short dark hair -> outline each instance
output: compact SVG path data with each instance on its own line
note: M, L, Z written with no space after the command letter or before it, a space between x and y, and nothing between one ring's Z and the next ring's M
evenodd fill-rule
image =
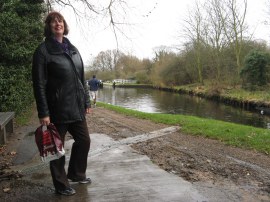
M96 78L96 75L93 75L93 78Z
M45 20L44 35L45 37L49 37L53 34L51 30L50 23L55 19L63 20L64 24L64 33L62 34L67 35L69 32L69 28L64 18L59 12L53 11L54 12L50 12L47 16Z

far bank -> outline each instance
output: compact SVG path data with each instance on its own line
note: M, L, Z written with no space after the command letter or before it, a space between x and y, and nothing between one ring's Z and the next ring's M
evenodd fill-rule
M178 86L170 86L172 87L164 86L156 86L145 84L119 84L119 83L115 85L115 87L124 88L150 88L157 89L165 91L178 93L183 94L187 94L204 98L227 104L234 106L240 107L249 110L264 110L265 112L270 114L270 93L268 88L258 91L249 91L244 89L239 86L231 87L232 86L212 85L201 85L197 84ZM111 85L110 83L106 83L103 85Z

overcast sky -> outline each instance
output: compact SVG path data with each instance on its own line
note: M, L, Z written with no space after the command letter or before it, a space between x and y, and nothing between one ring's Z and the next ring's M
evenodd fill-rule
M178 37L181 33L182 24L188 13L188 9L194 4L194 0L126 0L131 2L131 8L126 15L127 19L132 25L125 26L123 31L126 36L118 33L119 49L126 53L132 54L140 58L153 58L153 48L164 45L169 46L181 45L181 38ZM84 62L87 63L101 51L116 49L116 41L113 33L110 28L105 28L104 24L98 24L101 22L87 24L86 22L80 24L76 23L74 16L71 11L65 8L58 9L65 17L70 28L70 32L68 37L75 46L77 46L82 55ZM269 26L262 24L266 19L265 0L248 0L247 22L249 25L250 33L254 32L255 39L263 39L269 41Z

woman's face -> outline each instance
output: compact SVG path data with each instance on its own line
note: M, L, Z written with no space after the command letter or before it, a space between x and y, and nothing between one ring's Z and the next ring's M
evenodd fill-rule
M51 21L50 25L52 33L57 37L58 35L58 37L61 36L62 38L64 31L64 21L58 18L55 18L55 19Z

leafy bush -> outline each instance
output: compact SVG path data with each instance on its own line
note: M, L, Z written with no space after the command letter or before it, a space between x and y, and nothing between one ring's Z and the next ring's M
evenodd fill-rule
M9 68L6 68L1 66L0 69L0 93L1 91L0 101L1 105L0 106L0 111L15 111L18 113L24 111L27 106L31 105L33 101L32 86L31 80L28 78L30 77L29 72L30 74L29 68L25 67L23 67L19 69L15 66L9 66Z
M43 5L40 0L35 2L28 0L4 0L0 5L0 59L1 57L0 66L0 111L14 111L18 114L24 111L33 103L33 99L31 79L31 63L34 50L42 40L43 36L43 28L41 18L44 11Z
M259 86L263 86L267 84L268 76L267 77L269 69L268 71L269 58L270 58L268 53L260 51L254 50L253 50L245 57L244 66L244 67L241 71L240 75L243 80L243 87L245 88L254 89Z

